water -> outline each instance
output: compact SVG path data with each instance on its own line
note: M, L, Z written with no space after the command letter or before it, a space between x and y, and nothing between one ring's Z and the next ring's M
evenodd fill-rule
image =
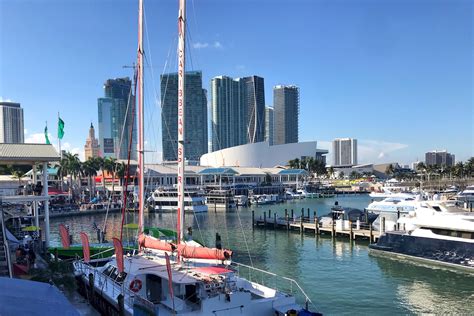
M368 241L359 241L351 242L343 238L334 240L329 237L316 237L310 233L302 236L297 232L288 232L281 230L252 229L251 209L255 211L256 217L271 209L283 217L285 208L295 210L295 214L301 214L301 208L317 210L319 216L328 213L336 199L340 205L361 208L366 207L370 201L369 196L348 196L326 199L309 199L284 204L245 208L227 212L210 210L207 214L186 214L186 226L193 226L193 236L211 246L215 246L215 232L221 234L223 246L234 250L234 260L294 279L302 286L317 308L325 314L375 314L379 315L428 313L435 314L474 314L474 275L461 272L455 272L403 261L368 255ZM92 223L102 225L105 215L97 215L51 220L52 244L59 244L58 223L64 223L69 225L76 242L79 242L79 231L88 232L91 242L96 241L95 233L92 229ZM172 214L149 214L145 221L147 226L174 228L177 222ZM110 214L107 221L107 239L110 240L120 227L120 214ZM135 215L130 215L126 222L136 222ZM133 231L124 233L128 238L132 238ZM272 279L262 279L271 285Z

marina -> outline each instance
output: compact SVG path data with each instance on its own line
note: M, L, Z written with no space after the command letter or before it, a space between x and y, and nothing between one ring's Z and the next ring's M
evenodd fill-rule
M252 227L252 210L257 214L268 212L268 208L253 207L197 214L186 214L185 223L193 228L193 235L208 245L215 246L215 234L220 234L223 248L238 249L233 256L237 261L265 270L271 269L284 276L295 279L305 290L314 303L323 314L364 314L368 313L387 314L399 313L404 314L427 313L467 314L474 309L474 303L472 299L474 276L468 272L447 270L443 268L401 258L392 258L369 255L368 239L331 238L331 234L315 236L310 230L302 235L298 229L286 232L286 229L258 229ZM72 235L77 236L82 231L89 232L93 237L92 222L101 222L104 218L103 214L77 218L55 219L51 221L51 242L55 245L61 244L57 224L62 223L69 225ZM335 197L326 199L306 199L282 205L296 209L316 209L320 215L329 213L335 202ZM171 213L146 215L145 225L174 228L174 220ZM370 198L366 195L337 197L338 204L362 209L370 203ZM107 232L106 239L110 240L113 236L112 229L120 226L120 216L112 213L107 220ZM128 214L127 222L136 222L136 214ZM278 214L284 216L283 208Z

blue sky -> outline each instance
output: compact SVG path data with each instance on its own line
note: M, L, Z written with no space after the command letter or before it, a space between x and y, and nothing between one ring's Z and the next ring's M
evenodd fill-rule
M318 0L257 1L245 0L188 0L189 55L188 70L203 70L204 88L209 89L211 78L218 75L240 76L259 75L265 78L266 104L273 105L272 87L277 84L297 84L300 88L300 140L318 140L324 148L335 137L353 137L359 139L359 162L399 161L406 164L422 158L427 150L446 149L462 160L474 155L473 46L473 2L468 0L431 1L425 0L398 1ZM102 85L107 78L131 75L131 71L121 66L133 64L136 57L137 25L137 1L63 0L0 0L0 97L22 103L25 113L26 140L43 142L42 131L47 120L52 134L56 133L56 117L59 110L66 124L64 145L67 149L82 153L90 122L97 124L97 98L103 95ZM146 70L146 138L149 150L161 151L160 114L155 92L159 90L159 75L164 71L176 71L176 33L177 0L145 0L148 39L145 43L149 65Z

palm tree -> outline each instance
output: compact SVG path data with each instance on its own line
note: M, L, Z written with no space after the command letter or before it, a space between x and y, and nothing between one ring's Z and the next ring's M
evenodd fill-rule
M338 177L340 178L338 179L342 179L340 180L344 179L345 174L344 173L342 170L341 172L340 172Z
M21 186L21 179L24 177L25 173L23 170L19 169L14 169L13 168L12 173L13 178L18 179L18 182L20 188Z
M126 167L125 163L121 162L122 163L117 162L116 165L116 173L118 177L120 185L123 186L126 169Z
M469 158L465 164L466 174L473 178L474 174L474 157Z
M328 173L331 178L333 177L335 172L333 167L331 167L333 166L329 167L327 173L328 171Z
M386 168L385 173L389 176L393 176L393 175L395 171L394 166L393 168L393 164L389 164Z
M458 162L454 167L454 173L456 177L461 178L464 176L465 172L465 168L463 163L462 162Z
M296 169L300 168L300 159L296 158L294 159L289 161L288 164L289 168L292 169Z
M95 158L89 158L88 160L83 163L82 164L81 168L84 175L88 177L88 184L90 195L91 199L92 198L94 190L93 189L93 184L92 177L95 177L97 174L97 170L96 163L94 159Z

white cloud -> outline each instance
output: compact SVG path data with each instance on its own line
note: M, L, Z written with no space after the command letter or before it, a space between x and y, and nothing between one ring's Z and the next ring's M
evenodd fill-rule
M206 48L210 45L207 43L205 43L197 42L193 44L193 48L198 49Z
M0 97L0 102L12 102L12 100L10 99L6 99L1 96Z
M71 153L74 154L78 154L79 158L83 161L85 160L84 154L84 150L82 148L78 147L74 147L68 142L63 142L65 143L61 143L61 149ZM29 135L25 138L25 143L34 143L45 144L45 137L44 133L33 133ZM51 143L55 149L59 152L57 138L51 135L53 134L49 133L48 132L48 137Z
M223 45L218 41L215 41L213 45L214 48L223 49Z

